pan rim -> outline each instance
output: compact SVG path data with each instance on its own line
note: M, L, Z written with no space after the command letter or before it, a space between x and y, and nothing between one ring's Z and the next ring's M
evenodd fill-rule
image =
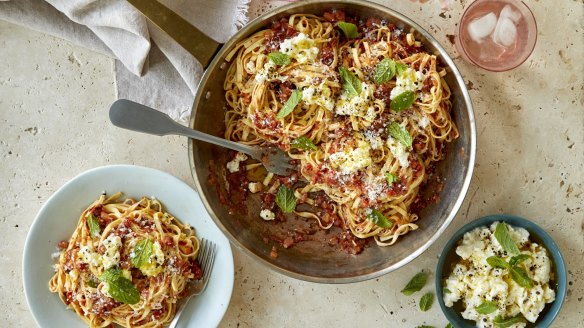
M476 156L476 125L473 106L467 89L461 74L451 57L434 37L418 24L408 17L390 8L364 0L354 0L349 2L336 0L308 0L300 2L292 3L274 9L254 19L239 31L226 42L210 63L201 80L195 97L189 122L189 126L194 127L198 106L204 96L204 88L214 68L221 63L223 57L234 45L244 37L259 30L257 25L282 13L312 4L322 6L330 6L348 4L354 6L365 7L391 16L411 26L438 50L440 56L453 75L461 91L464 100L469 127L470 149L468 153L468 167L462 185L451 210L434 234L421 246L407 256L391 265L379 270L347 277L316 276L295 272L281 267L257 255L248 249L228 231L214 212L202 190L202 185L197 175L197 166L194 159L194 141L189 138L188 147L189 165L195 185L205 207L214 222L236 248L268 268L285 275L300 280L318 283L341 284L359 282L377 278L400 268L411 262L425 252L443 233L457 215L468 192L473 174Z

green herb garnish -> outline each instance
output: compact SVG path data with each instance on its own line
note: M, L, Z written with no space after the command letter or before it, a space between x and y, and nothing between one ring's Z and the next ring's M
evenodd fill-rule
M427 281L427 274L423 272L419 272L421 273L416 274L401 291L403 294L408 296L422 289L425 285Z
M524 288L531 288L535 285L534 284L533 280L529 277L525 269L522 268L518 266L512 266L510 269L511 278L519 285Z
M443 293L448 294L452 293L448 288L444 288L443 291Z
M399 112L408 108L411 107L415 100L415 93L412 91L408 90L398 95L392 100L391 99L390 108L393 110Z
M454 328L454 326L450 323L449 323L444 327L447 328Z
M100 227L98 219L91 213L90 212L87 218L87 223L90 231L90 235L93 237L99 237L100 233Z
M277 65L281 66L285 66L291 63L291 57L284 53L280 52L270 52L267 57L273 62Z
M294 90L286 102L283 106L278 113L276 117L279 119L282 119L291 113L295 108L298 104L302 98L302 92L299 90Z
M306 137L302 136L293 140L290 144L291 147L294 148L306 150L317 150L317 146L314 144L312 140Z
M398 176L392 173L387 172L384 174L386 179L388 183L388 184L392 185L394 182L398 181Z
M382 228L390 228L393 226L393 222L388 219L379 211L375 209L370 209L370 213L367 213L367 218L371 221L376 225Z
M514 242L510 235L507 227L505 223L501 222L497 224L494 235L497 240L503 249L509 253L513 255L519 254L520 252L517 246Z
M350 98L357 96L361 94L362 88L361 82L355 74L343 66L338 68L340 75L344 92L346 92L347 96Z
M520 254L515 256L514 256L510 259L509 263L511 266L515 266L530 258L530 256L526 254Z
M153 242L149 239L144 239L139 241L134 248L133 252L133 256L131 257L131 261L134 267L139 268L150 262L150 258L153 253Z
M401 127L401 125L396 122L393 122L388 125L386 129L389 135L400 142L407 147L411 147L412 145L413 139L409 133L408 132L408 131Z
M532 288L534 284L533 280L529 276L524 268L520 267L520 263L530 257L525 254L520 254L512 258L508 264L504 259L497 256L491 256L486 260L489 265L496 268L508 269L512 279L519 285L524 288Z
M122 270L113 268L106 271L101 275L99 279L109 284L109 293L113 299L119 302L126 304L137 304L140 300L140 294L136 287L132 283L131 281L122 276Z
M508 318L504 318L500 315L495 318L493 322L495 323L496 327L501 328L506 328L518 323L525 322L525 319L520 315L516 315L518 316Z
M336 26L337 26L342 30L344 34L347 39L351 39L358 38L359 36L358 30L356 25L355 24L342 21L338 22L337 22Z
M401 75L410 67L407 65L402 63L396 62L396 73L397 75Z
M480 306L475 307L475 310L480 314L488 314L492 313L498 309L498 308L497 304L491 301L484 301L484 302L479 305Z
M276 197L276 203L284 213L289 213L293 212L296 206L296 198L293 191L284 185L281 185L278 190Z
M423 295L420 300L420 307L421 311L425 312L429 310L431 307L434 299L434 295L432 293L428 293L424 295Z
M385 58L377 64L373 73L373 80L375 84L382 84L391 80L396 74L396 62L388 58Z
M486 260L489 265L495 268L508 269L510 266L504 259L497 256L491 256L486 259Z

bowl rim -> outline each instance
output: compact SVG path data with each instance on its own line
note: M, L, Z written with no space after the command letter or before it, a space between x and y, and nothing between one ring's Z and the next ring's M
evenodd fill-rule
M215 67L221 65L225 54L238 42L245 36L258 30L258 26L275 16L301 7L313 5L324 6L330 6L348 4L371 8L382 13L391 15L413 28L435 47L441 59L450 70L456 83L461 89L462 99L468 116L469 136L469 149L465 149L468 157L468 168L453 207L437 230L424 244L407 256L393 264L373 272L359 274L349 277L333 277L312 275L291 271L261 257L249 250L236 238L229 231L223 224L211 206L204 192L203 183L198 176L194 157L195 143L194 139L189 139L187 148L192 178L206 208L214 222L227 237L235 247L264 266L277 272L293 278L311 282L339 284L359 282L377 278L400 268L411 262L425 252L442 234L451 223L460 209L469 189L473 174L476 156L476 124L473 105L467 88L461 73L451 57L437 40L425 29L413 20L401 13L395 10L383 5L364 0L355 0L348 2L340 0L305 0L281 6L267 12L251 21L228 40L214 57L202 77L195 97L189 122L189 126L193 128L199 105L205 94L205 86L211 77Z
M506 223L516 227L520 227L525 229L532 235L536 235L541 240L553 261L555 269L557 286L555 300L551 303L549 303L551 307L544 317L540 317L536 323L536 327L541 328L549 327L559 314L565 299L567 288L567 273L565 263L559 247L548 233L536 223L528 219L519 216L507 214L494 214L481 217L466 224L457 230L448 240L441 252L436 266L435 285L438 302L443 313L450 322L455 322L457 327L465 328L475 327L468 324L468 320L462 318L460 314L444 304L443 293L442 278L447 256L454 248L456 244L463 236L467 232L479 227L488 226L497 221ZM460 327L460 322L464 322L466 324Z

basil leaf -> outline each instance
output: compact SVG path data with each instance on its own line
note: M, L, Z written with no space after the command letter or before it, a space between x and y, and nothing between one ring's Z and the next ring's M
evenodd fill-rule
M480 314L484 314L484 315L492 313L498 309L498 308L497 304L491 301L484 301L483 303L476 307L475 308L476 312Z
M296 198L293 191L284 185L281 185L278 190L276 197L276 203L281 209L285 213L289 213L293 212L296 206Z
M311 139L310 139L306 137L302 136L293 140L290 145L293 148L301 149L306 150L317 150L317 146L313 143Z
M281 66L285 66L291 63L291 59L287 54L280 52L270 52L267 57L273 62L277 65Z
M94 280L90 279L87 281L87 285L92 288L97 288L98 285Z
M298 104L302 98L302 92L299 90L294 90L284 105L278 113L276 117L279 119L282 119L291 113L295 108Z
M340 66L339 71L343 87L343 91L346 92L348 97L351 98L357 96L361 94L362 88L361 81L354 75L355 74L343 66Z
M348 22L341 21L336 24L342 31L347 39L351 39L358 38L359 36L358 30L356 25Z
M131 261L134 267L140 268L144 265L150 262L150 258L153 252L153 242L149 239L143 239L134 247L133 252L133 256L131 257Z
M514 242L510 235L507 227L505 223L501 222L497 224L495 231L495 237L503 249L508 252L512 254L518 254L520 253L518 248Z
M100 232L100 227L98 219L92 214L90 212L87 219L87 223L90 231L90 235L93 237L99 237L101 230Z
M512 266L516 266L523 262L524 261L530 258L530 256L526 254L520 254L515 256L514 256L510 259L509 264Z
M524 288L531 288L535 285L534 284L533 280L529 277L526 271L522 268L515 266L514 266L510 268L510 270L511 278L520 286Z
M445 328L454 328L454 326L450 323L448 323Z
M391 99L390 108L393 110L398 112L407 109L412 106L415 100L415 93L412 91L408 90L398 95L392 100Z
M375 84L382 84L391 80L395 76L396 72L396 62L388 58L385 58L376 65L373 75L373 80Z
M409 133L408 132L408 131L401 127L401 125L396 122L392 122L386 128L389 135L395 139L399 141L407 147L411 147L412 145L413 139Z
M425 285L427 281L427 274L423 272L419 272L421 273L416 274L401 291L403 294L408 296L422 289Z
M402 75L409 67L408 65L401 63L396 62L396 71L397 75Z
M432 293L428 293L424 295L423 295L420 300L420 307L421 311L425 312L429 310L431 307L433 302L434 296Z
M506 328L511 326L515 324L525 322L525 319L520 315L516 315L518 316L508 318L504 318L500 315L498 315L493 321L498 328Z
M99 277L99 280L103 281L107 281L106 282L117 278L122 276L122 270L118 268L111 268L107 270Z
M393 226L393 222L389 220L379 211L375 209L370 209L366 211L367 215L367 218L379 227L384 228L390 228Z
M452 293L448 288L444 288L443 291L443 293L448 294Z
M385 173L385 177L388 183L389 184L391 185L398 180L398 178L395 174L387 172Z
M508 269L510 266L504 259L497 256L491 256L486 259L486 260L489 265L495 268Z
M123 277L122 273L120 269L109 269L101 275L99 279L109 284L109 293L113 299L119 302L127 304L137 304L140 300L140 294L136 287L132 283L131 281Z

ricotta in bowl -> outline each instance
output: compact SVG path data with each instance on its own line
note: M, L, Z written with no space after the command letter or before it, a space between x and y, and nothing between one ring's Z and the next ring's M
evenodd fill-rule
M553 278L551 268L552 264L548 252L544 247L529 239L529 232L525 229L504 224L508 239L507 245L502 245L496 236L497 226L504 223L495 222L488 226L479 227L464 234L462 239L456 249L457 261L444 283L443 301L448 308L461 300L464 309L461 314L463 318L475 321L477 327L501 327L496 323L513 318L518 322L504 326L517 328L526 326L527 321L535 323L546 304L555 301L555 292L551 285ZM515 254L508 250L510 240L518 248Z

